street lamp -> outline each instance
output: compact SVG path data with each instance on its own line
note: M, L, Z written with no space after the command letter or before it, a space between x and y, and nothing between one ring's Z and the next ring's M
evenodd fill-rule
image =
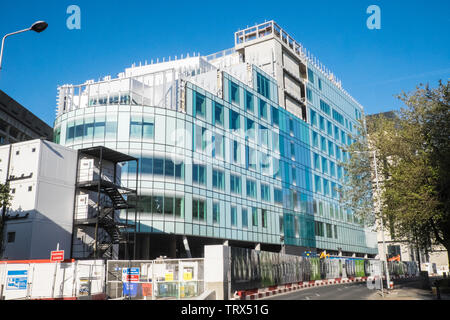
M48 24L44 21L37 21L29 28L11 33L7 34L3 37L2 42L0 54L0 71L2 66L2 61L4 46L5 39L10 36L13 35L29 31L34 31L38 33L40 33L45 30L48 26Z
M381 214L380 215L381 232L383 245L383 252L385 268L386 272L387 288L388 290L390 287L390 278L387 261L386 249L384 231L384 226L382 214ZM381 213L381 205L380 192L378 174L377 169L376 150L369 150L367 151L354 151L354 153L362 153L366 152L369 153L373 153L374 167L375 171L376 187L378 195L378 205L380 212ZM381 286L382 286L381 290L383 295L383 282L381 282Z

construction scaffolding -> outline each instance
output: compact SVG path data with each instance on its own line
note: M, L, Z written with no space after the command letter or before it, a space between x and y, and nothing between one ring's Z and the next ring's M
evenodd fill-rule
M124 259L135 259L137 206L137 188L131 189L121 185L121 165L132 161L136 162L136 187L138 183L139 161L138 159L102 146L78 150L78 156L77 175L75 193L73 231L71 257L79 259L117 259L119 255L119 249L122 249ZM119 218L120 212L124 213L125 220ZM129 216L134 213L134 217Z

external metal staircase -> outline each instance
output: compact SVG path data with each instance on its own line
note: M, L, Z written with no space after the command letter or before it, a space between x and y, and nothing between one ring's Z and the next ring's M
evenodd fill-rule
M79 150L79 160L83 157L89 156L95 158L99 164L99 174L91 175L92 179L80 181L77 179L77 194L81 192L84 194L95 195L96 202L91 211L85 219L74 219L74 228L81 228L83 232L87 232L93 240L86 244L88 248L87 253L84 258L89 259L117 259L117 256L113 258L113 249L114 245L125 246L125 251L128 256L132 252L129 247L135 243L135 221L128 221L128 215L129 209L134 211L133 217L136 217L136 203L131 204L127 199L129 194L133 195L132 199L136 200L136 190L123 187L117 182L116 169L114 169L114 175L113 179L106 179L102 174L102 163L106 160L113 163L115 167L119 162L132 161L138 161L137 159L104 147L96 147L92 148ZM124 221L118 218L121 211L126 211L127 219ZM129 239L132 232L134 235L133 239Z

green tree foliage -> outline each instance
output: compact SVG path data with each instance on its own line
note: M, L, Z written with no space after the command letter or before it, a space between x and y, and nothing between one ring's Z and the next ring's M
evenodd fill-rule
M8 207L12 198L10 194L10 191L9 184L1 184L0 182L0 204L2 207L4 206Z
M10 190L9 185L8 183L2 184L0 182L0 257L2 256L3 250L3 238L5 219L6 209L10 206L10 202L12 198L10 194Z
M339 190L340 202L344 207L352 211L356 219L366 226L375 226L375 219L373 201L373 197L375 189L374 181L372 175L371 164L373 160L367 143L368 139L367 134L362 120L357 128L359 134L352 136L353 143L343 149L349 154L349 158L345 161L338 163L344 168L344 184Z
M370 148L376 151L380 179L382 210L383 218L396 238L408 239L422 248L429 248L432 243L441 243L448 251L450 247L450 122L449 81L445 84L440 81L438 87L433 89L427 85L418 87L413 93L403 93L399 97L406 105L392 118L381 116L367 118L368 139ZM369 183L368 165L366 161L352 160L343 166L347 169L346 182L343 191L353 190L342 198L355 207L358 200L358 193L366 195L374 190L373 183ZM355 159L363 157L356 152L364 151L367 147L361 137L360 142L347 148ZM361 198L360 202L365 203L366 198Z
M0 257L1 257L3 250L3 234L5 219L6 210L11 204L12 197L10 193L10 190L9 183L5 183L5 184L0 183Z

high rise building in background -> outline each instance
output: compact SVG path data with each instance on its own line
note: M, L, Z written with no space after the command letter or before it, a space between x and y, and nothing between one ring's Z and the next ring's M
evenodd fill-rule
M53 136L53 132L52 128L4 92L0 90L0 145L8 144L41 138L52 141Z
M231 246L250 247L299 255L306 251L373 257L378 253L376 234L362 226L349 211L340 206L336 189L341 185L344 173L339 161L345 161L348 155L341 147L351 143L351 135L356 133L354 126L363 115L363 107L343 89L340 81L313 56L274 22L270 21L235 33L235 47L207 56L197 54L132 66L113 79L109 75L98 82L91 80L81 85L64 85L59 88L57 114L54 126L54 142L76 149L101 145L139 159L139 177L137 186L135 168L127 163L122 167L121 181L124 186L138 190L139 211L137 217L136 258L146 259L164 255L171 257L188 255L203 256L203 245L227 242ZM75 232L80 237L81 229Z

